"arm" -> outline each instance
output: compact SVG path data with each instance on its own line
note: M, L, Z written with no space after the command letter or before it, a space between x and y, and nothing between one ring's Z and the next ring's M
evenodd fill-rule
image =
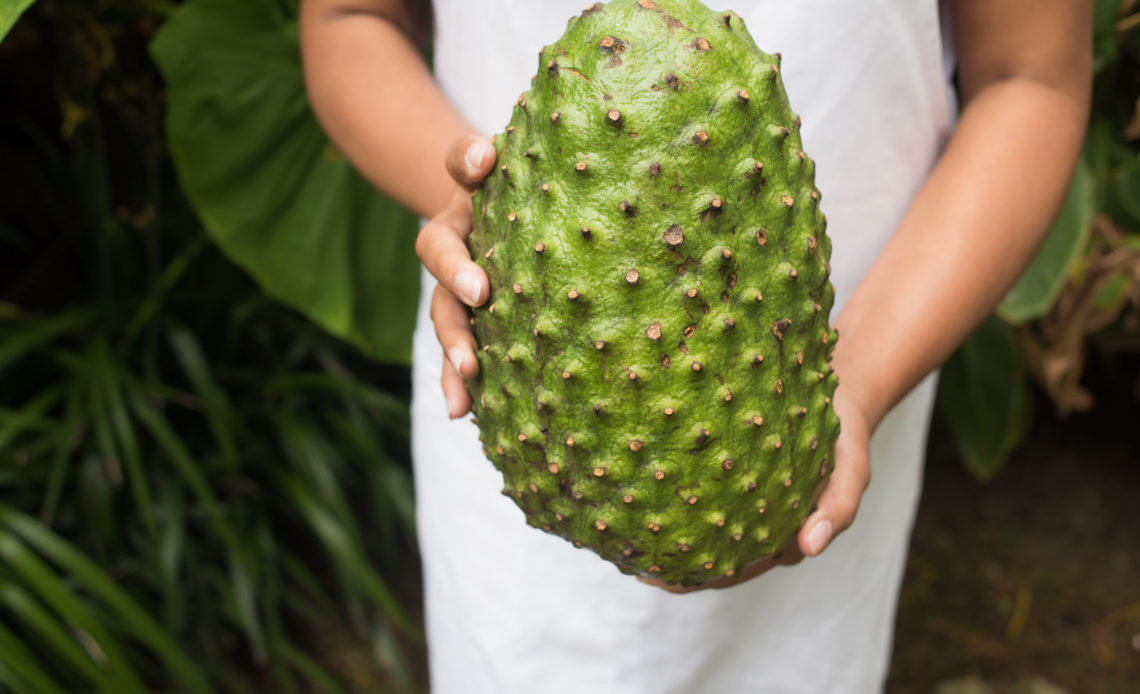
M406 32L408 20L402 0L303 0L300 11L301 46L306 85L315 112L324 129L356 168L376 186L422 217L430 217L445 207L457 186L444 167L445 155L452 142L473 132L438 89L422 57Z
M466 306L478 306L486 300L489 284L483 270L470 259L465 241L471 230L470 192L492 168L496 155L490 143L476 136L439 90L407 31L408 19L403 0L303 0L300 15L301 47L306 84L315 113L327 133L359 171L380 189L419 215L432 218L417 237L416 251L439 285L432 298L431 315L446 356L442 378L450 415L460 417L471 407L464 380L476 376L475 339L468 328Z
M914 385L945 360L1006 293L1030 261L1058 211L1079 152L1085 128L1091 85L1091 0L1038 0L1032 4L1007 0L955 0L954 18L959 44L959 70L963 109L957 130L889 242L835 321L841 336L833 360L841 382L834 402L844 428L838 445L836 470L816 512L810 517L798 537L803 553L814 556L852 522L861 495L870 478L869 437L883 417Z

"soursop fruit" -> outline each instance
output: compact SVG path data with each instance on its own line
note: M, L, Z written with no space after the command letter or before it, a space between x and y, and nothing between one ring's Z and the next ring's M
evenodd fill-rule
M827 322L835 293L829 279L829 245L812 163L802 149L799 118L790 109L780 75L780 56L759 51L738 14L714 12L695 0L616 0L592 5L570 21L564 37L542 50L532 88L519 97L508 128L496 137L497 167L473 198L475 224L469 247L491 280L491 299L473 314L482 376L470 384L485 453L504 475L505 491L524 511L529 523L596 552L625 572L689 586L738 573L750 562L780 552L810 512L833 465L839 423L831 404L837 380L828 363L837 337Z

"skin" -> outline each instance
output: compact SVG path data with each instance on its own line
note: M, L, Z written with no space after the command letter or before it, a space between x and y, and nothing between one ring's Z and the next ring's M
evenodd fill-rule
M870 438L883 417L922 379L941 364L1001 299L1030 261L1059 209L1084 136L1091 88L1091 0L956 0L952 8L958 45L962 111L957 129L888 243L833 323L841 335L832 361L841 381L833 403L842 423L834 472L817 508L780 559L760 561L735 578L709 582L696 589L725 587L820 553L852 523L871 477ZM407 17L400 0L304 0L301 6L302 52L308 90L319 121L349 159L381 190L429 221L417 237L416 252L439 284L431 300L431 316L446 356L441 380L452 419L465 415L472 405L464 383L479 371L466 307L482 305L488 295L488 278L469 258L465 241L471 229L471 192L494 167L494 149L465 122L441 94L406 32ZM648 580L650 584L676 592L692 591Z

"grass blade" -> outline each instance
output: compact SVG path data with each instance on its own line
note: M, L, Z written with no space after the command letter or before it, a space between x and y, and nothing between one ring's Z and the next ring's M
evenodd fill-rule
M39 517L45 525L52 525L59 505L63 490L70 468L69 463L86 434L87 422L81 400L79 384L73 379L69 384L69 390L64 412L59 426L62 435L57 439L57 445L52 457L48 481L44 494Z
M335 375L330 373L293 371L280 374L267 381L265 388L268 393L286 392L293 390L310 390L336 393L353 400L365 407L385 430L405 436L410 426L410 416L407 402L388 392L357 380L353 380L349 373L342 373L338 370Z
M199 468L199 464L165 418L141 398L137 392L131 398L131 408L206 511L215 530L221 538L227 550L232 580L238 582L228 585L234 600L235 616L255 651L261 658L265 657L264 635L257 614L256 606L248 601L255 597L252 591L244 591L241 596L233 592L235 588L245 585L245 576L249 569L240 537L224 514L209 482Z
M360 541L353 518L353 514L342 490L338 473L347 468L340 453L315 426L292 416L281 415L274 418L274 424L282 449L294 470L304 477L322 503L351 534L351 539L359 545Z
M293 553L285 551L279 555L281 565L287 577L295 584L296 588L283 595L284 603L292 612L312 625L317 625L330 614L337 612L336 604L307 565Z
M40 636L55 657L93 684L99 690L109 692L107 675L83 649L52 614L13 581L0 576L0 604L7 608L19 622ZM129 683L123 683L124 688L119 691L130 692Z
M97 450L108 479L113 486L119 486L123 481L123 477L117 444L103 392L103 380L97 352L101 339L91 345L82 364L78 367L77 374L86 384L86 398L85 409L91 414L92 431Z
M25 431L51 432L55 427L54 419L45 414L56 407L63 399L66 393L66 389L63 384L56 384L45 389L22 405L18 410L0 410L0 453Z
M204 508L212 523L214 528L232 553L238 546L237 534L226 520L211 486L201 470L199 462L191 455L188 448L162 414L145 401L136 390L128 395L131 409L180 476Z
M149 482L145 474L135 429L125 405L119 375L120 368L112 359L109 348L105 340L100 339L94 343L94 366L92 373L97 382L94 386L100 391L96 396L106 409L104 414L114 436L117 450L121 452L127 475L127 479L137 506L137 513L152 540L158 536L154 523L154 509L149 490Z
M313 496L309 487L298 477L285 471L278 472L280 485L290 500L305 519L310 529L320 540L338 572L351 584L358 587L404 636L419 638L417 629L383 580L369 563L360 547L353 540L353 534L319 501Z
M280 645L280 649L287 664L300 673L318 691L328 694L346 694L346 689L333 677L318 664L290 643L285 642Z
M70 694L47 673L39 660L13 633L0 622L0 660L29 687L28 691L37 694Z
M100 619L81 601L73 594L72 589L19 539L20 533L0 532L0 555L14 575L21 579L23 584L58 614L65 617L78 631L89 637L88 650L114 673L128 683L129 691L145 691L140 678L129 668L124 647L106 630L104 621ZM0 525L11 531L10 520L23 518L42 533L49 534L32 520L5 506L0 506ZM88 568L94 572L100 571L92 565Z
M229 562L229 587L237 620L249 640L254 661L261 666L268 662L265 634L261 622L257 587L258 582L254 574L258 564L250 553L244 551L239 554L231 554Z
M130 633L149 649L182 684L184 690L196 694L212 694L213 690L195 664L182 650L178 643L157 624L150 615L107 575L86 557L29 517L5 505L0 505L0 526L6 527L55 563L77 584L84 588L110 610L118 628ZM94 638L100 631L105 638L98 639L110 663L121 658L123 653L96 622L94 630L86 628ZM40 561L38 566L24 575L25 580L36 578L43 582L56 584L58 594L64 590ZM73 611L87 612L74 597L55 595L53 600L70 608L62 611L71 617ZM8 559L19 554L11 551L14 540L11 535L0 535L0 545L6 550L4 554ZM39 584L29 581L38 591L43 587Z
M3 338L0 342L0 371L55 340L62 335L78 330L88 324L95 317L96 312L88 307L51 315L31 321L17 328L5 330L0 333Z
M207 360L196 337L186 329L178 328L171 331L168 337L171 347L189 382L201 401L208 425L226 460L232 465L236 460L235 428L239 426L233 407L225 392L217 384L212 374Z
M0 658L0 694L40 694L14 672L6 666L4 660ZM6 684L8 689L3 688Z
M181 488L174 480L167 478L161 489L159 507L163 513L157 520L159 527L159 538L156 560L160 590L163 597L163 620L166 627L174 633L180 632L184 624L184 601L180 593L182 589L180 579L186 542L186 530L185 505Z

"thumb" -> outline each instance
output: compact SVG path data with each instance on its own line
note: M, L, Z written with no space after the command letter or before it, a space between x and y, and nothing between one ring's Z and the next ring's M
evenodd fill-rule
M496 160L496 152L493 145L487 140L479 136L472 135L459 139L452 143L448 150L445 161L447 170L454 180L469 192L477 188L492 169Z
M798 535L798 544L803 554L810 557L819 555L842 532L852 524L863 494L870 482L869 434L850 419L842 420L843 428L837 442L835 467L815 511L808 518Z

